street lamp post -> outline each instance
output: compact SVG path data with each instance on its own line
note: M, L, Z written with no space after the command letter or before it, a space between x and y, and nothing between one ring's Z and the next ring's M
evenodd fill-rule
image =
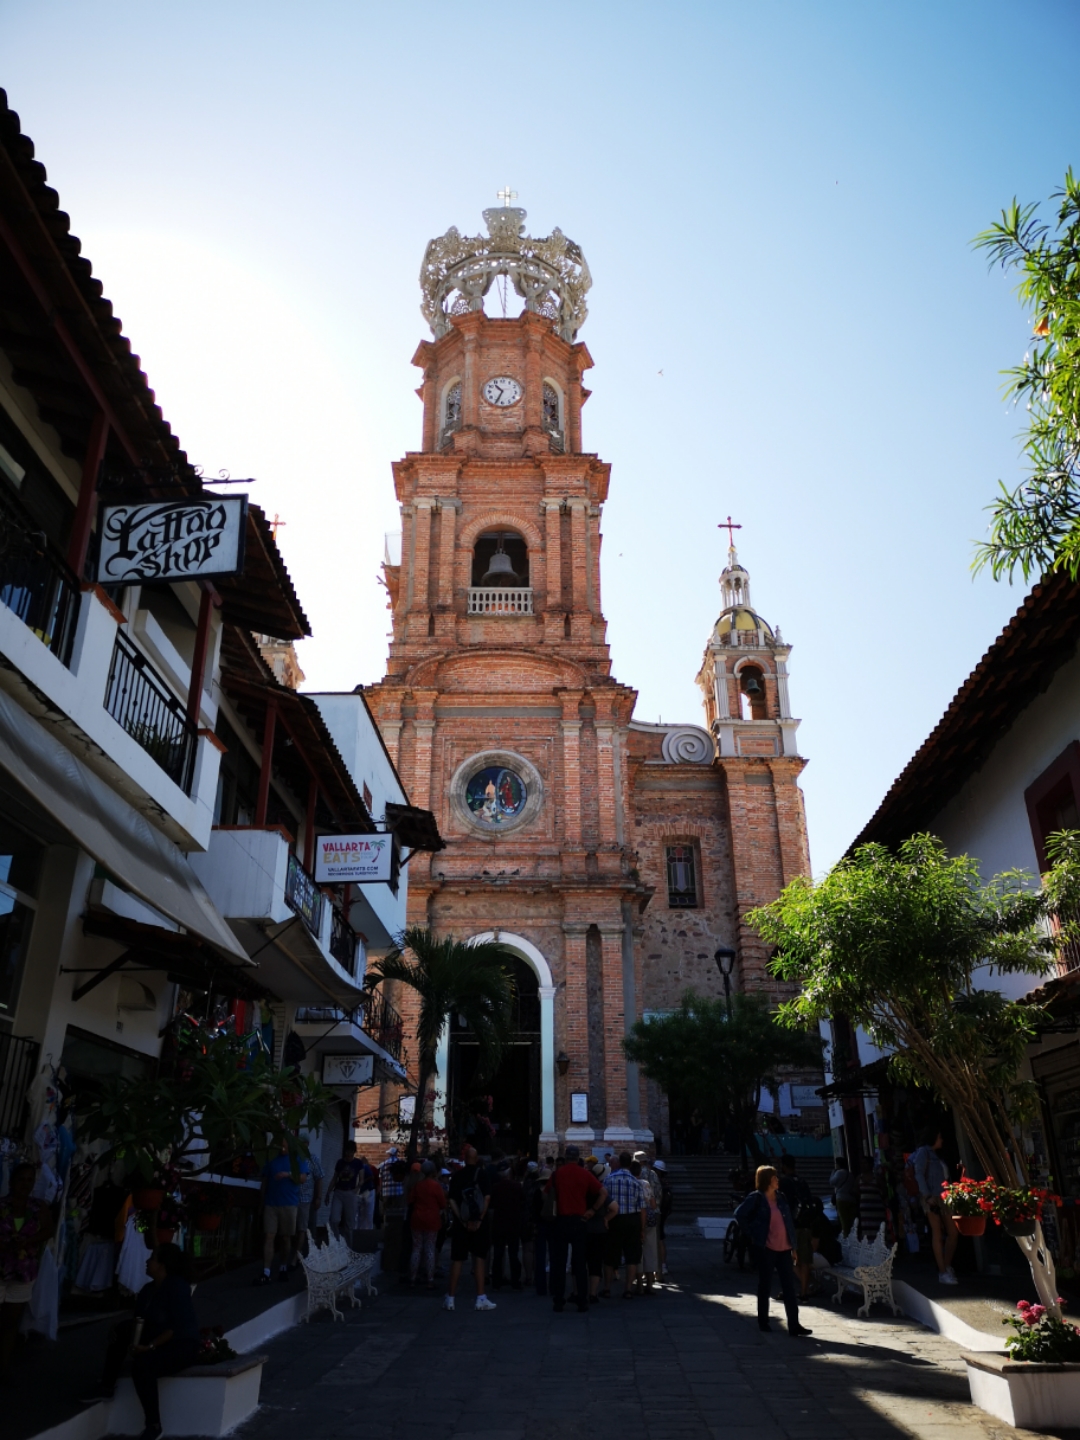
M737 955L736 950L726 947L719 947L714 953L714 959L718 966L723 980L728 1019L732 1018L731 975Z

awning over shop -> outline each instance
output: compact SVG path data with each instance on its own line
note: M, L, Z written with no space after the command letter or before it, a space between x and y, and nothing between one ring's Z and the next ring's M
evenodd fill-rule
M7 694L0 690L0 768L84 850L135 895L236 963L250 967L250 960L200 884L181 851L151 825Z

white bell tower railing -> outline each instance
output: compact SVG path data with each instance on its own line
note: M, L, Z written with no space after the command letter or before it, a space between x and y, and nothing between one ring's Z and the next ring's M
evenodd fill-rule
M468 592L468 614L473 615L512 615L533 614L533 589L529 587L496 587L472 586Z

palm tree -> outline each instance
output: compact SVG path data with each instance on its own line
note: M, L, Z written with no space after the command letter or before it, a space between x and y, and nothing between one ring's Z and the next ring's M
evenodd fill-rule
M414 1160L429 1084L437 1069L437 1047L444 1026L451 1014L459 1014L478 1042L481 1073L490 1073L497 1063L508 1035L514 992L513 981L505 968L506 952L496 942L460 943L450 935L437 940L429 929L411 926L399 936L393 950L370 966L366 983L373 987L391 980L415 989L420 1000L417 1038L419 1053L419 1078L407 1152L408 1161Z

